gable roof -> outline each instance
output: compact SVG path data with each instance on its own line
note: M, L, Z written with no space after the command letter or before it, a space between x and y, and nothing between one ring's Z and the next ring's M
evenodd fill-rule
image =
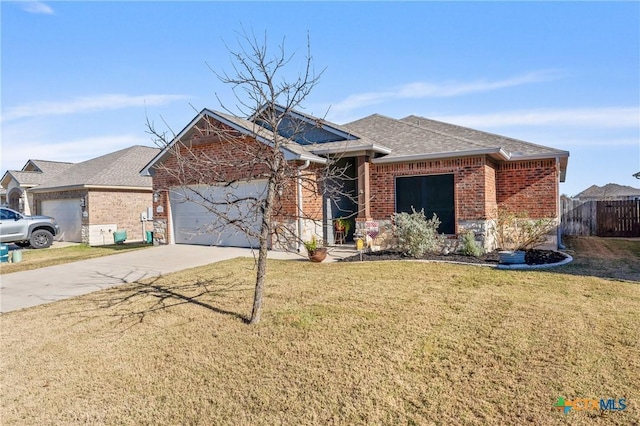
M52 175L62 172L66 170L75 163L68 162L62 162L43 160L29 159L25 165L22 169L22 171L32 171L44 173Z
M244 135L253 137L260 142L268 145L272 145L272 132L252 121L217 111L213 111L205 108L173 138L171 142L166 146L153 158L141 168L140 173L144 176L151 176L155 165L160 164L168 158L171 154L171 149L180 141L188 140L193 136L201 133L201 128L205 128L207 120L214 120L224 124ZM307 160L318 163L324 164L326 159L319 157L303 146L287 138L282 145L283 151L287 160Z
M104 188L137 189L152 189L152 183L150 178L141 176L138 171L161 150L157 148L142 146L133 146L73 165L65 171L59 174L45 183L31 190L33 192L54 192L65 189L100 187Z
M596 185L593 185L576 195L575 198L598 198L617 197L636 196L640 196L640 189L629 186L610 183L601 187Z
M292 123L286 124L277 132L286 139L283 148L287 159L301 159L322 163L326 160L320 156L336 154L373 155L372 163L387 163L413 161L428 159L481 155L487 155L498 161L515 161L553 158L559 160L561 181L565 180L569 152L490 133L412 115L399 120L378 114L374 114L347 124L340 125L297 111L286 112ZM261 111L256 112L249 120L204 108L140 173L151 175L153 166L160 163L170 155L170 148L179 140L187 140L201 130L206 120L213 119L225 124L242 134L254 137L261 142L271 145L272 132L260 120ZM302 123L302 135L290 135L287 128L297 126L295 122ZM286 109L277 105L278 113L284 113Z
M6 171L2 178L1 183L3 187L7 187L11 179L14 179L20 187L31 187L39 185L58 174L68 169L74 163L37 160L30 159L21 170L10 170Z

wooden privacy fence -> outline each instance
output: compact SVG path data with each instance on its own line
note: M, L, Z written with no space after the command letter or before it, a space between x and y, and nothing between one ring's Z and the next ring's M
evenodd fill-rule
M612 237L640 237L640 200L622 201L579 201L567 199L562 199L562 225L563 233L569 235Z

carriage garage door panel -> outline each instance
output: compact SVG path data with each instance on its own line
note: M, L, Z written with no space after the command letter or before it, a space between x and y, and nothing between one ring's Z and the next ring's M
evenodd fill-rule
M238 201L248 198L263 198L266 193L266 182L259 182L244 183L227 187L213 187L196 185L192 186L171 188L170 195L171 211L175 243L180 244L210 245L240 247L255 247L259 245L257 235L259 231L262 215L252 207L252 201ZM250 236L243 232L236 226L228 224L228 219L235 220L240 220L241 227L250 229L254 235Z
M50 216L55 218L60 228L60 234L53 238L57 241L82 242L82 215L80 199L64 199L60 200L45 200L41 202L41 211L43 215Z

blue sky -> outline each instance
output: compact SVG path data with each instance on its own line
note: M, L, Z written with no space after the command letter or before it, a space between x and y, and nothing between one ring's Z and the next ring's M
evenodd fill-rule
M640 187L640 181L630 176L640 170L640 2L406 2L345 3L285 2L5 2L0 2L1 32L2 169L20 169L29 158L78 162L136 144L154 145L145 128L146 117L180 131L201 108L220 109L216 94L227 104L233 104L231 89L218 81L208 66L217 71L232 70L226 45L236 47L236 32L244 28L268 35L269 45L276 46L285 38L285 49L302 62L309 32L316 70L326 69L318 85L305 104L305 112L342 124L377 112L395 118L416 114L570 151L567 182L561 185L561 192L573 195L593 184L615 183Z

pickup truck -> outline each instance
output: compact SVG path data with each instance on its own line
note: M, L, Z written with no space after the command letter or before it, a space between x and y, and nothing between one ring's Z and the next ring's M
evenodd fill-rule
M53 239L60 231L58 224L54 218L46 216L27 216L8 208L0 208L0 243L14 243L19 246L24 247L31 245L34 248L47 248L53 243Z

